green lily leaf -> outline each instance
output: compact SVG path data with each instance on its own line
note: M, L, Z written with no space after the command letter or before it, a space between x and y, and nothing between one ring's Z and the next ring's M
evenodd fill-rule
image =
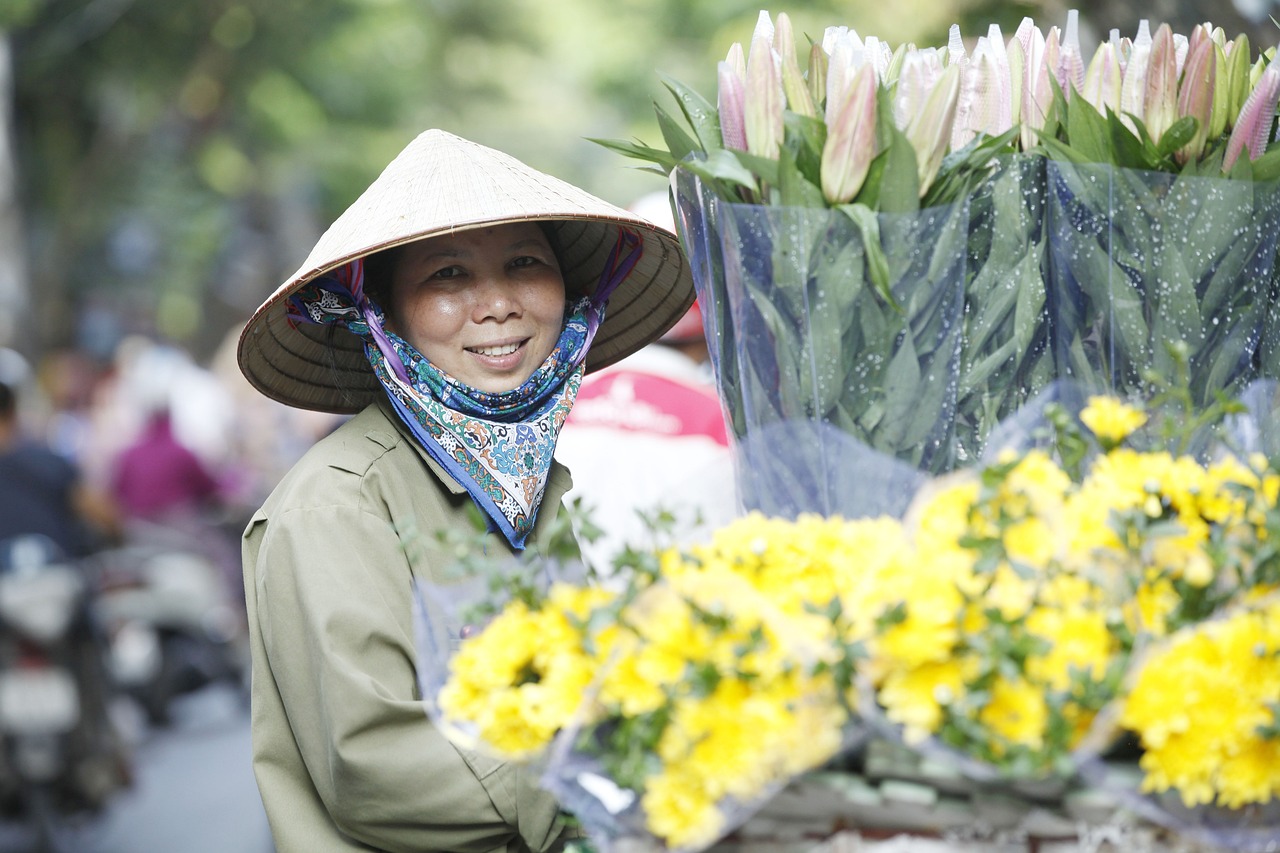
M716 184L724 182L753 191L757 189L756 176L741 163L735 153L724 149L718 149L710 153L706 160L691 160L680 163L681 167L704 179Z
M654 163L660 168L666 170L661 173L666 174L677 165L678 161L672 157L669 151L653 148L638 142L595 138L588 138L589 141L628 157Z
M787 148L782 148L779 155L776 184L780 203L785 206L825 209L825 200L820 187L812 183L800 169L792 152Z
M854 223L860 231L865 249L869 277L875 290L886 304L901 312L901 307L890 290L890 275L888 262L883 249L880 238L879 222L876 214L872 209L861 203L853 203L839 207Z
M1170 158L1179 149L1188 143L1195 135L1198 124L1196 119L1188 116L1178 120L1165 131L1158 144L1157 151L1161 159Z
M696 140L665 110L655 103L655 112L663 138L672 157L677 162L688 159L690 154L697 153L702 154L706 152L701 144Z
M693 129L703 149L709 152L723 148L718 111L715 106L694 90L664 73L661 77L665 85L677 100L689 124Z

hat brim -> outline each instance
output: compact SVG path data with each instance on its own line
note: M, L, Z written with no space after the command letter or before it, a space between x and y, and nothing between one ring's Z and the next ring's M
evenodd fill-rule
M554 227L561 270L569 293L593 293L622 226L641 235L644 247L638 264L612 294L586 360L587 371L606 367L656 340L682 317L694 300L693 281L677 236L631 213L530 168L508 156L437 130L420 136L326 232L300 270L286 282L253 314L241 334L237 354L240 368L250 383L266 396L293 407L338 413L354 413L384 394L364 354L362 340L340 327L290 323L286 315L287 299L305 284L348 262L391 247L447 233L523 221L547 221ZM469 187L431 187L432 179L453 181L471 174ZM449 211L447 195L461 193L461 199Z

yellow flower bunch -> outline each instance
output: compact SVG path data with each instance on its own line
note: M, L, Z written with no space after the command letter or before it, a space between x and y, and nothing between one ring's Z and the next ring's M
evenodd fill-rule
M643 828L673 848L698 849L719 837L735 816L725 809L755 800L838 754L852 725L875 716L896 725L909 745L933 739L1011 775L1067 772L1105 705L1123 699L1123 724L1141 735L1148 790L1177 789L1188 803L1216 802L1234 807L1279 795L1280 603L1255 606L1221 622L1204 622L1227 605L1280 587L1280 554L1273 555L1280 478L1264 459L1224 457L1211 461L1130 447L1147 415L1112 399L1094 398L1081 418L1097 439L1087 465L1068 468L1041 450L1004 455L985 469L941 478L919 494L904 519L768 518L753 513L720 529L705 543L651 553L620 592L555 584L539 605L516 599L454 654L449 683L437 699L447 725L515 760L536 756L566 729L619 788L632 791ZM1137 640L1157 641L1174 633L1177 639L1147 660L1126 699L1120 694Z
M1280 599L1272 599L1240 610L1225 618L1206 622L1181 632L1152 653L1142 666L1123 704L1122 723L1140 736L1144 752L1139 762L1146 773L1142 788L1147 791L1176 790L1187 807L1212 802L1232 809L1280 798Z

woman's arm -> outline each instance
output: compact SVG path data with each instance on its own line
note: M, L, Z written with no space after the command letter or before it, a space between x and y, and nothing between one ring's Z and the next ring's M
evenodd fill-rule
M516 767L458 751L431 725L416 694L411 609L411 576L406 557L387 519L346 507L323 507L289 511L268 523L257 554L257 613L271 676L275 680L288 725L318 795L343 834L383 850L486 851L503 848L518 835L531 850L542 851L555 845L561 830L556 801Z

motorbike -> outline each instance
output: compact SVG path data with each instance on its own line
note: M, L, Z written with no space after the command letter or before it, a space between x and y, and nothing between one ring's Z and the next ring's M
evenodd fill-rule
M60 851L73 818L99 812L113 794L131 783L129 751L110 714L112 688L103 639L92 608L92 586L82 567L64 557L49 539L36 535L16 537L0 543L0 761L0 807L6 815L29 821L36 835L37 850Z
M98 607L110 638L112 672L120 689L137 702L153 725L165 726L171 722L175 699L216 683L231 685L247 702L247 647L243 608L237 607L218 568L204 555L187 547L153 543L127 545L101 556Z

